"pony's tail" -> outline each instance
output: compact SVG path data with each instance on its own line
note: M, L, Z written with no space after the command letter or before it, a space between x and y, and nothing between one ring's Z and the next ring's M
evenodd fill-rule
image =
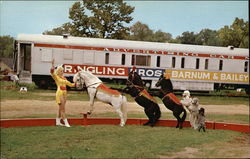
M183 109L184 113L181 119L182 122L184 122L186 118L187 113L184 107Z
M125 123L126 123L127 117L127 100L126 96L122 95L122 101L121 110L123 113Z

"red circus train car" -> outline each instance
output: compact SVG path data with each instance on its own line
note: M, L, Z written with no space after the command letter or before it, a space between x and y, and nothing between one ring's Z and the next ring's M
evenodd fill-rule
M77 70L86 70L92 72L104 81L112 80L119 81L124 81L132 68L132 66L136 66L136 70L141 76L144 81L146 86L154 89L159 76L165 72L170 72L173 85L175 90L213 91L214 89L218 89L223 86L230 86L234 88L244 88L248 89L249 79L249 49L235 48L233 46L223 47L206 46L166 43L147 42L123 40L102 39L94 38L73 37L65 35L63 36L27 34L19 34L15 42L14 63L14 69L18 72L21 82L29 82L34 81L38 86L45 87L51 85L53 81L50 76L49 72L52 58L56 58L56 65L63 64L65 71L65 76L72 77Z

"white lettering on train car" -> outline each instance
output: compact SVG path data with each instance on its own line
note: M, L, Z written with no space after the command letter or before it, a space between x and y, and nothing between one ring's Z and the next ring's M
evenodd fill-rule
M243 82L248 80L248 76L243 74L229 74L221 73L221 80L226 81L238 81Z
M206 80L210 80L210 74L209 72L205 73L207 72L186 72L172 71L172 78L185 79L193 79Z
M92 73L98 75L103 75L116 76L114 75L123 76L127 76L127 68L123 67L119 67L103 66L97 66L83 65L79 65L65 64L64 67L64 72L69 74L73 74L79 71L83 71L82 70L91 72Z

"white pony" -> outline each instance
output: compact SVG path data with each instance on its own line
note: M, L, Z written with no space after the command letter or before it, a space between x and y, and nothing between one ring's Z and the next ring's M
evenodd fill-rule
M83 89L84 85L87 89L88 95L89 93L90 103L90 110L87 114L92 114L94 107L94 99L96 98L101 101L105 103L107 103L113 106L115 110L119 115L120 119L120 126L124 126L126 122L127 116L127 112L125 106L127 100L125 96L121 95L121 93L115 90L113 90L104 85L102 81L97 77L90 72L86 71L80 71L74 75L73 81L76 83L76 88L79 89Z

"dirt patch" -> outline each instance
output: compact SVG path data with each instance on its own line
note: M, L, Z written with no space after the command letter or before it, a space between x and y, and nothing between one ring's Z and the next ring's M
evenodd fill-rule
M47 115L49 114L54 115L58 112L58 107L55 101L50 101L30 100L5 100L1 101L1 118L8 118L21 116L40 115ZM206 113L231 114L249 114L249 107L245 105L201 105L206 109ZM82 112L86 113L89 109L89 102L85 101L69 101L68 99L66 106L66 110L67 114L72 115L78 115ZM115 112L115 111L111 105L96 101L94 107L94 113L98 114L99 113ZM129 103L128 101L127 105L127 109L128 113L140 112L144 112L144 108L135 103ZM171 112L162 104L160 104L160 108L162 112Z
M55 97L56 93L34 93L35 95L42 96L51 96ZM69 93L68 95L70 95Z
M159 157L164 159L167 158L193 158L197 157L195 155L199 150L200 149L189 147L185 147L183 151L178 152L167 156L161 156Z
M249 149L250 145L249 139L250 141L250 134L241 134L241 135L229 141L225 142L217 142L210 144L202 145L198 148L189 147L185 147L184 150L165 156L165 155L160 156L160 158L209 158L209 156L213 156L210 158L235 158L237 155L237 158L250 158L250 153Z
M249 114L249 106L245 105L202 105L200 106L205 108L207 113L220 114Z

